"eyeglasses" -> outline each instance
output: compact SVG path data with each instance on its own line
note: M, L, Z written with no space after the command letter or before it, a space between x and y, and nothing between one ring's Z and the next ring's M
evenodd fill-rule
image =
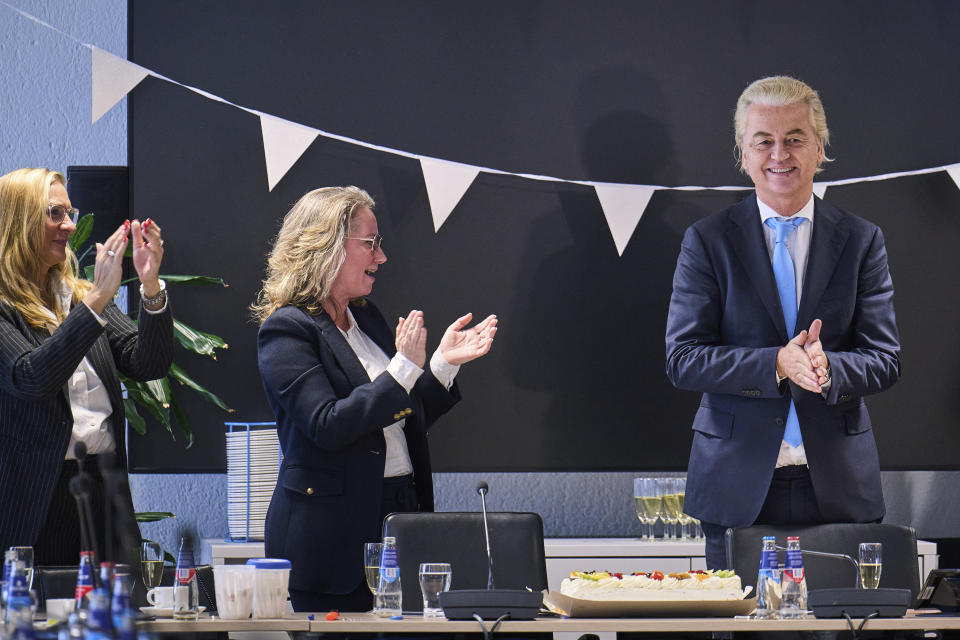
M355 239L360 240L369 244L371 248L371 253L375 253L381 247L383 236L378 233L372 238L348 237L346 239Z
M64 219L69 215L72 222L76 223L80 211L76 208L68 208L63 205L49 205L47 211L51 222L58 225L63 223Z

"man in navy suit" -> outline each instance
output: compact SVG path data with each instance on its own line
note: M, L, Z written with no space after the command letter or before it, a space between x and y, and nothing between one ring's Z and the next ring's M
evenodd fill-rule
M882 232L877 226L814 197L813 180L825 160L829 134L820 97L811 87L790 77L770 77L753 82L739 98L734 124L741 169L751 177L756 192L738 204L700 220L686 230L677 264L666 330L667 374L674 386L703 393L693 424L694 434L687 476L685 511L701 521L707 540L707 563L709 568L726 568L723 538L726 528L762 524L797 524L880 521L885 513L877 449L864 397L891 387L900 376L899 341L893 302L893 289Z

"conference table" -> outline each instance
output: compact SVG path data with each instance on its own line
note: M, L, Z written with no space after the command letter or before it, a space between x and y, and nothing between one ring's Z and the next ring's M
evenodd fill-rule
M425 619L417 615L409 615L400 620L390 620L367 613L342 613L337 620L329 621L322 614L315 614L293 613L282 619L226 620L204 614L196 621L160 619L137 622L138 630L161 634L286 631L291 632L427 634L481 633L480 622L473 620L445 620ZM578 633L625 632L684 633L722 631L736 632L839 631L849 630L846 619L823 619L757 620L746 617L706 618L578 618L544 617L531 620L504 621L497 627L497 633L574 632ZM960 615L911 615L900 618L875 618L865 621L864 631L960 630ZM488 632L494 621L483 621ZM858 627L863 620L853 618L853 624Z

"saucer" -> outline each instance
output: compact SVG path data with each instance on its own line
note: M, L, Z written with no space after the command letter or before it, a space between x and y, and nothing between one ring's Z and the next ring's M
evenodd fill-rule
M173 618L173 607L163 607L143 606L138 609L146 616L160 618ZM198 606L198 612L203 613L207 608L203 606Z

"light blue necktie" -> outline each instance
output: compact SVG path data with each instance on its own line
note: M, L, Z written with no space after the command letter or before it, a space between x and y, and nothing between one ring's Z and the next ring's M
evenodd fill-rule
M776 231L776 236L772 263L787 332L788 340L794 336L797 314L797 296L794 264L786 244L788 238L806 219L801 217L782 219L770 217L764 223ZM802 443L798 418L793 400L791 398L783 440L795 448Z

